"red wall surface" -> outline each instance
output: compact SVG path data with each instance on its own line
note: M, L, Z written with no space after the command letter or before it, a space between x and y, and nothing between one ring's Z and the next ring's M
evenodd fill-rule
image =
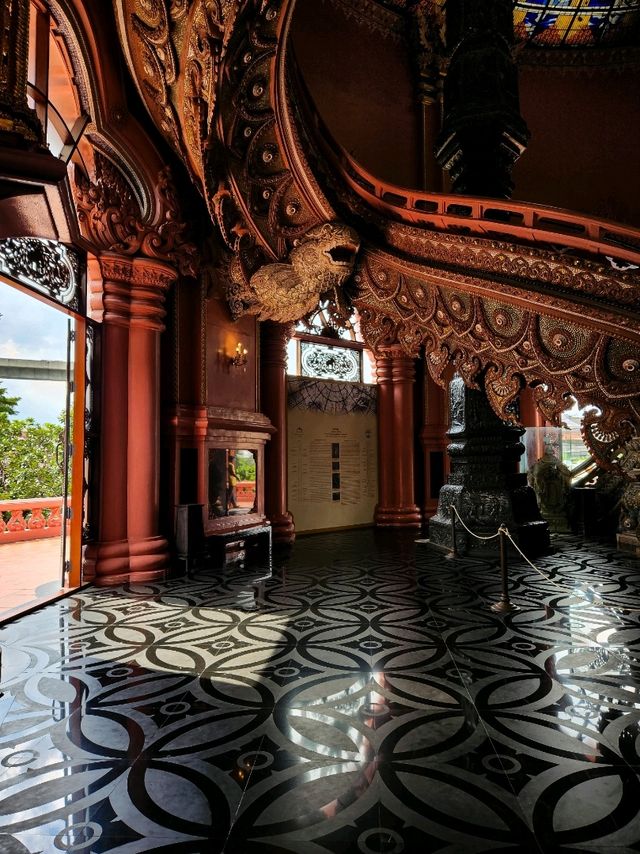
M251 411L257 411L257 364L256 321L254 317L246 316L235 322L231 320L226 302L216 299L209 299L207 303L207 405ZM237 367L230 364L230 359L233 355L238 342L248 350L246 366Z
M590 69L552 69L523 66L520 71L521 111L531 130L531 143L514 170L515 198L588 213L633 225L640 224L640 68L622 70Z

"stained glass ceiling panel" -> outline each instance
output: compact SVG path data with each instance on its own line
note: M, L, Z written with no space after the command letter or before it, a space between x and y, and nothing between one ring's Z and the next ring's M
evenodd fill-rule
M640 0L516 0L514 13L516 38L539 46L554 46L579 47L602 44L625 44L638 41L640 18Z
M640 0L513 0L516 39L534 46L581 47L604 45L619 45L640 44ZM378 4L399 13L409 10L422 0L376 0ZM442 7L446 5L446 0L425 0Z

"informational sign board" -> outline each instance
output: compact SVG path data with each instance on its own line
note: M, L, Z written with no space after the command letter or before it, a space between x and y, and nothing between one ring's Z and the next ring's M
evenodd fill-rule
M377 418L375 413L352 412L339 414L297 408L288 410L289 509L293 514L298 532L372 524L378 489L377 480Z

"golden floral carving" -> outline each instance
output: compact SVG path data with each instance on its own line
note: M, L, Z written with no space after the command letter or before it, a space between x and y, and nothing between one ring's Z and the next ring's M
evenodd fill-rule
M228 43L219 74L225 82L217 108L217 122L207 140L203 170L205 195L212 218L218 225L226 246L235 254L230 263L230 288L228 297L232 313L236 316L255 302L256 296L249 284L260 268L286 262L297 241L303 240L312 228L331 218L319 215L294 177L280 140L273 97L274 89L275 50L278 45L281 11L287 2L273 0L267 3L245 5L237 20L232 39ZM274 266L255 281L260 289L263 278L267 294L278 277L286 278L285 271ZM296 299L296 312L311 301L301 293ZM265 317L276 309L271 305L265 308Z
M174 48L171 39L169 14L164 0L129 0L128 4L130 11L128 17L130 42L132 47L133 60L139 84L148 107L160 129L178 152L182 151L180 131L176 113L170 95L170 88L177 80L177 66Z
M130 68L147 107L159 129L185 161L199 182L203 179L203 151L213 122L220 63L232 32L241 0L116 0L127 48L126 53Z
M217 87L221 61L237 10L237 3L232 3L223 8L218 0L194 0L183 30L187 34L182 48L181 61L182 130L190 165L201 182L203 181L205 148L210 135L216 106Z

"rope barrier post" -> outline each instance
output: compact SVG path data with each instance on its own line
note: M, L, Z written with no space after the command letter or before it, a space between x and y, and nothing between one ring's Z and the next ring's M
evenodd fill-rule
M458 557L457 545L456 540L456 520L455 507L452 503L449 508L450 511L451 521L452 551L450 557L454 558Z
M517 610L517 606L510 602L508 587L507 541L506 531L501 527L499 531L500 565L501 571L502 591L499 601L491 606L492 611L502 614Z

